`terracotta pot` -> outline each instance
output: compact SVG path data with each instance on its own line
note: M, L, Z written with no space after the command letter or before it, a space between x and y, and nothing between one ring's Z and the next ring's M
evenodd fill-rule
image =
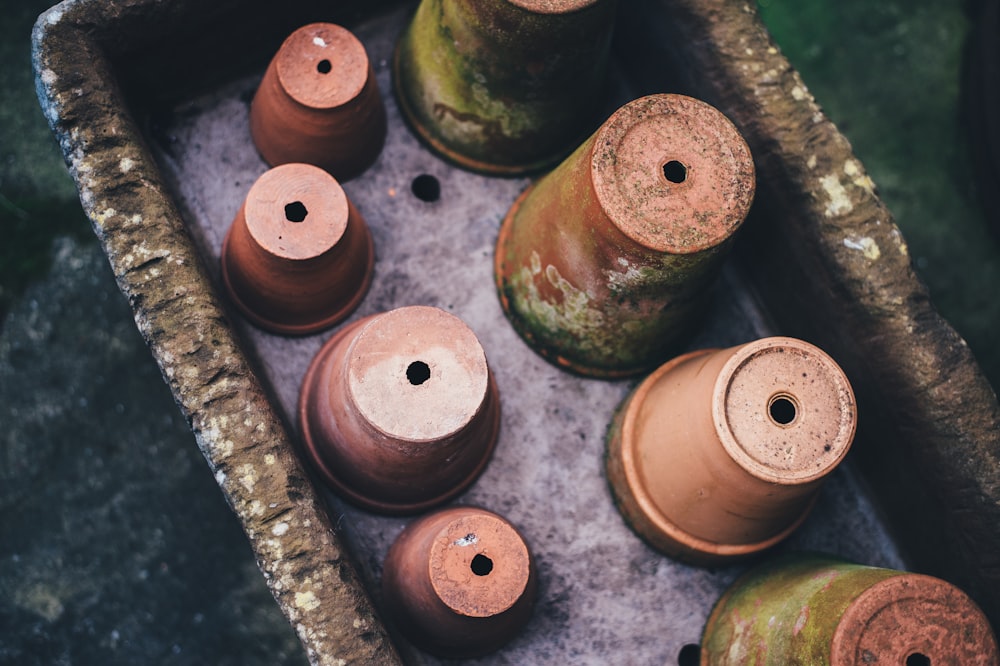
M421 139L442 156L464 168L494 174L513 175L544 168L566 155L598 122L597 113L605 77L614 17L615 0L423 0L398 44L394 60L394 87L403 115Z
M281 334L298 335L310 334L332 326L348 316L361 302L371 282L374 264L373 241L367 225L336 180L323 170L307 164L286 164L267 171L252 185L224 240L221 257L222 277L231 300L248 319L259 327Z
M996 639L984 614L966 594L944 581L929 576L858 565L819 555L792 555L765 564L743 575L720 599L706 624L701 647L701 666L756 664L798 664L842 666L867 666L874 663L898 666L995 666L999 663Z
M326 343L314 359L304 380L299 403L299 419L307 456L330 486L347 500L373 511L402 514L420 511L449 500L467 488L483 470L495 446L500 422L500 407L497 389L484 353L474 333L458 318L434 307L410 306L362 319L341 330Z
M691 98L675 95L651 95L626 104L573 154L519 198L503 221L496 247L495 276L504 311L518 333L543 357L571 371L597 377L618 377L642 373L662 362L699 321L707 305L707 294L731 240L749 210L755 190L754 169L749 149L732 124L714 108Z
M608 432L607 472L618 507L635 531L656 549L682 560L706 565L752 554L770 547L789 535L805 518L817 496L822 479L841 462L852 442L857 420L853 391L844 373L825 353L806 342L775 336L724 350L706 350L689 353L670 361L644 380L621 405Z
M401 632L417 646L438 656L458 658L478 656L494 651L510 640L529 621L536 594L536 569L528 547L519 532L505 519L486 510L470 507L453 507L423 517L406 528L391 547L384 564L382 586L385 608Z
M383 147L387 130L386 114L373 70L363 45L352 33L340 26L328 23L313 23L298 29L286 39L269 65L251 104L250 127L253 140L263 159L272 166L294 162L315 164L342 181L355 177L374 163Z

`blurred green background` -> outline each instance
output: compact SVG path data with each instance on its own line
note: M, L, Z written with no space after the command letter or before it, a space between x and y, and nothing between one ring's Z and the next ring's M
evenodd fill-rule
M47 0L6 1L0 21L0 334L0 530L0 664L110 663L304 663L304 656L255 569L248 544L232 518L131 321L129 308L117 291L38 106L30 64L30 33L35 17L50 4ZM978 198L962 104L963 59L976 3L953 0L758 0L766 23L821 105L851 141L903 231L919 274L929 287L935 305L969 343L994 387L1000 386L1000 355L993 332L1000 323L1000 300L994 296L1000 273L1000 253Z

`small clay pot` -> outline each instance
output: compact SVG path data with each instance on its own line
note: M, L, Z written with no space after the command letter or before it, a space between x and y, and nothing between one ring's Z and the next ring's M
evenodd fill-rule
M701 666L726 666L740 664L802 664L836 666L867 666L874 663L898 666L995 666L999 663L997 641L984 614L966 594L944 581L929 576L853 564L825 556L799 554L782 557L750 571L734 583L716 605L706 625L701 646Z
M733 125L713 107L685 96L654 95L627 103L570 157L521 196L509 211L500 229L495 256L495 279L505 314L525 341L545 358L568 370L595 377L620 377L643 373L663 362L700 321L708 306L708 289L716 277L726 250L750 208L755 188L755 172L749 149Z
M263 159L271 166L294 162L308 163L324 168L341 182L357 176L375 162L384 144L387 130L386 113L373 70L363 45L352 33L340 26L328 23L313 23L298 29L286 39L269 65L251 104L250 127L253 140Z
M306 335L330 327L344 319L360 304L371 282L374 264L372 236L364 220L334 178L318 167L305 164L286 164L267 171L252 185L224 240L221 257L222 277L231 300L252 323L271 332L288 335Z
M401 632L418 647L438 656L456 658L480 656L496 650L511 639L529 621L536 594L536 571L532 556L521 534L505 519L489 511L471 507L455 507L442 510L417 520L403 531L390 549L384 564L382 586L385 608Z
M781 541L802 523L815 501L823 478L839 464L851 446L856 424L856 406L851 386L841 369L821 350L800 340L775 336L728 349L691 352L668 362L643 381L620 407L608 432L607 473L618 508L635 531L653 547L672 557L697 564L713 564L757 553Z
M403 115L420 138L443 157L464 168L497 175L514 175L542 169L564 157L598 122L597 114L606 72L616 3L612 0L424 0L398 43L394 60L394 87Z
M317 353L304 380L299 403L299 420L307 457L330 486L347 500L372 511L397 514L418 512L444 502L464 491L484 469L497 440L501 409L497 389L483 350L473 332L460 319L435 307L409 306L365 318L340 330Z

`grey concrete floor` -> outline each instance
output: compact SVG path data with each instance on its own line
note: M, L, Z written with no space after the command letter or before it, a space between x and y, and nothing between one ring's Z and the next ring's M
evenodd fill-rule
M17 0L5 4L0 26L0 322L0 664L256 664L305 663L304 655L256 571L248 544L214 482L132 322L130 312L90 231L35 100L29 58L30 27L49 0ZM941 310L968 340L996 385L1000 375L1000 356L993 333L1000 321L992 288L1000 274L1000 252L981 224L957 112L961 46L968 27L961 2L761 0L777 38L822 104L846 132L902 225L917 265Z

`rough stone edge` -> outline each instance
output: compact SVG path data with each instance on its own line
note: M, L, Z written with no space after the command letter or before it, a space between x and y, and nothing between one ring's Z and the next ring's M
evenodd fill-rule
M217 298L201 261L140 133L127 110L99 37L112 31L94 29L118 18L124 5L134 17L142 3L69 0L40 15L33 33L33 60L40 103L79 190L81 202L106 253L119 286L134 311L135 320L232 509L240 519L268 585L280 607L300 637L312 664L396 663L400 661L340 539L335 535L321 501L293 452L290 436L251 368Z
M637 56L662 65L645 83L663 85L662 63L669 61L673 85L718 107L741 129L756 158L760 190L743 248L758 288L784 330L810 340L827 350L847 369L858 392L861 420L855 454L893 529L916 567L960 585L982 605L996 627L1000 622L1000 409L994 392L964 341L932 307L926 288L914 272L905 241L847 140L824 114L797 73L775 45L752 4L742 0L640 0L621 21L646 34L645 40L630 32L632 44L655 44ZM661 21L635 21L655 11ZM768 290L783 298L768 298Z

